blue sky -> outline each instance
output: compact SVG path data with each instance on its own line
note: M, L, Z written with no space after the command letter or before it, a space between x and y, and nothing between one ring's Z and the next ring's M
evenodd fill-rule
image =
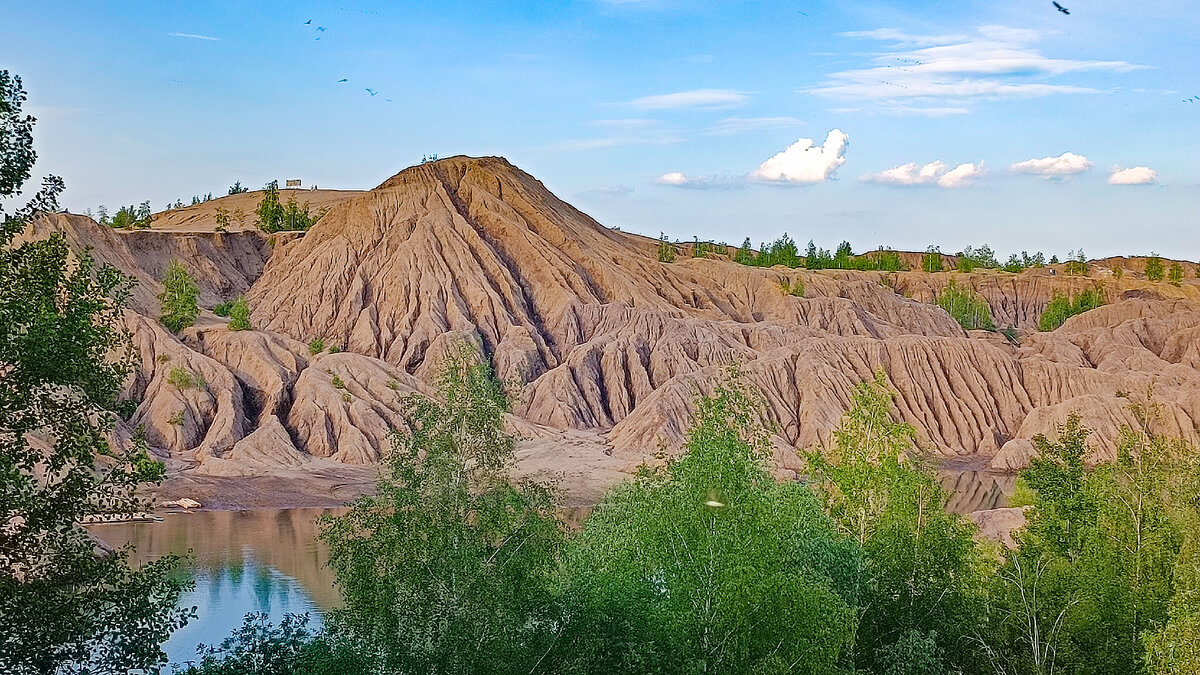
M453 2L19 2L0 0L0 66L22 75L36 117L40 172L62 174L69 187L63 203L73 210L149 200L155 206L210 191L220 195L235 179L256 187L272 179L297 178L326 187L370 188L427 154L503 155L606 225L653 235L762 242L783 233L830 247L847 238L858 251L882 245L918 250L933 242L950 251L986 242L1003 253L1025 249L1062 254L1081 245L1090 256L1156 252L1191 259L1200 258L1200 39L1200 14L1186 1L1063 0L1071 15L1058 13L1048 0L875 2L626 0Z

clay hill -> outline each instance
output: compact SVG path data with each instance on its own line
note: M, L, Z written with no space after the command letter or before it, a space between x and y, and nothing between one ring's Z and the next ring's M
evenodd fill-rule
M655 240L607 228L551 194L540 182L500 158L455 157L408 168L370 191L297 191L329 211L309 232L266 235L249 226L217 234L213 218L217 205L253 211L255 194L237 195L157 216L150 230L116 232L81 216L47 215L28 236L58 232L141 281L126 320L142 362L127 391L143 403L117 434L125 439L138 424L176 477L167 491L213 493L220 484L229 503L255 500L221 478L253 475L279 498L317 491L336 497L367 487L408 392L426 392L448 349L467 339L518 392L510 427L519 435L520 472L556 479L572 503L585 504L661 448L678 449L695 394L709 390L733 362L765 398L764 421L774 426L777 465L782 476L801 467L795 450L828 442L856 385L881 368L897 394L893 415L917 427L923 453L967 467L1004 472L1024 466L1034 448L1030 440L1078 412L1092 430L1095 458L1111 456L1119 427L1133 421L1129 403L1143 403L1152 385L1162 431L1200 442L1200 283L1190 262L1181 286L1145 280L1145 259L1091 260L1087 275L1067 275L1060 265L1011 273L813 271L742 266L719 254L659 263ZM177 337L156 322L158 282L170 258L181 259L200 283L205 308L245 293L255 330L231 332L211 312ZM973 288L987 300L997 326L1015 326L1017 339L983 331L966 332L932 300L950 281ZM1039 317L1052 297L1100 287L1109 304L1070 319L1054 332L1036 332ZM780 290L803 283L803 298ZM326 350L313 354L309 343L320 339Z

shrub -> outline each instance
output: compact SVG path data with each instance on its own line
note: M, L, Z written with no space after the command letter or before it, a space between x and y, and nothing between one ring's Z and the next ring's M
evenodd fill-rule
M1065 268L1065 272L1070 275L1086 275L1088 270L1088 266L1086 261L1086 257L1083 250L1079 249L1078 251L1070 251L1068 257Z
M199 311L197 302L199 294L198 286L180 261L173 259L169 263L164 276L163 283L164 290L158 296L161 308L160 322L173 332L177 332L186 327L193 325Z
M228 195L232 195L244 193L249 189L241 185L240 180L234 183L228 190Z
M181 409L172 414L167 420L168 424L175 426L182 426L184 422L185 418L185 411Z
M325 348L325 344L322 338L316 338L309 342L309 350L311 354L315 355L321 353Z
M216 225L216 232L223 233L227 232L229 226L231 221L229 211L225 207L221 206L217 208L215 217Z
M747 265L756 265L755 255L752 249L751 241L748 236L744 241L741 247L738 248L734 255L734 261L740 264Z
M964 330L973 330L980 329L994 331L995 327L990 311L990 307L984 299L970 288L959 287L952 281L937 297L937 305L947 311L951 316L957 320Z
M187 370L181 367L174 367L168 372L167 382L180 390L192 388L201 389L205 387L205 382L202 376L198 374L194 374Z
M328 348L329 353L333 354L335 353L339 353L341 350L340 346L336 344L332 344L334 345L330 345L329 350Z
M231 302L225 302L213 306L212 310L214 314L220 317L228 318L232 309L233 303Z
M1070 317L1101 306L1105 304L1103 293L1100 289L1087 289L1072 298L1059 294L1054 296L1043 312L1039 320L1039 331L1051 331L1056 329L1064 323Z
M786 295L791 295L797 297L804 297L805 293L805 286L803 280L798 278L791 282L786 278L779 281L782 292Z
M336 374L334 374L331 381L333 386L338 389L345 389L345 384L343 380Z
M1145 274L1147 279L1151 281L1159 281L1163 280L1164 274L1164 265L1162 259L1152 252L1146 263Z
M228 326L229 330L234 331L250 330L251 326L249 319L249 309L246 301L243 296L238 296L231 305L229 316L230 320Z

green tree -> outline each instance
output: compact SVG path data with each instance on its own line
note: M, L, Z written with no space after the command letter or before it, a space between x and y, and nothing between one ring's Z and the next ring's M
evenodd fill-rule
M438 382L440 401L416 395L405 398L410 429L394 434L387 475L378 482L378 495L359 499L346 515L322 519L322 538L329 544L331 560L346 606L333 614L367 650L380 652L387 667L401 672L448 673L530 672L545 655L554 615L549 580L556 568L562 535L547 488L527 480L513 486L506 475L513 456L514 440L503 432L506 396L487 365L474 362L474 352L465 344L450 357Z
M249 320L250 312L248 305L244 297L239 295L232 303L230 307L228 327L231 331L251 330L251 325Z
M751 240L747 237L743 242L742 246L737 249L734 259L737 263L745 265L756 265L754 252L752 248Z
M373 672L375 663L345 636L334 630L316 632L308 629L308 615L286 614L278 626L271 623L265 613L252 613L245 616L243 624L218 645L200 646L198 663L178 672L182 675L342 675Z
M965 520L946 511L948 497L931 470L915 461L914 427L893 421L889 410L893 399L881 370L873 382L860 383L853 392L852 405L828 450L810 452L809 463L819 492L839 529L856 542L864 554L852 571L852 602L858 609L854 665L869 672L971 672L976 653L969 644L978 627L977 615L988 567L973 542L973 528Z
M665 233L660 233L657 255L659 262L668 263L674 262L677 256L677 250L675 246L670 243Z
M992 649L993 657L1019 672L1140 673L1145 670L1145 637L1167 625L1174 570L1182 539L1181 524L1172 516L1173 504L1195 499L1195 471L1179 461L1189 454L1178 442L1149 433L1150 420L1158 415L1152 406L1131 406L1141 428L1122 430L1116 460L1102 463L1090 472L1085 469L1088 431L1074 415L1059 429L1057 441L1036 437L1037 455L1019 477L1019 491L1030 496L1027 527L1017 535L1021 548L1008 553L995 587L989 620L993 637L1000 639L1002 647Z
M553 656L563 672L669 672L673 673L748 672L841 673L853 638L853 611L836 591L843 586L843 559L855 557L853 545L837 535L809 489L797 482L777 483L767 470L768 442L745 392L735 385L720 384L711 397L700 398L683 454L658 468L642 467L636 477L612 489L589 517L565 559L568 580L564 635Z
M984 298L969 287L960 287L952 281L937 295L936 304L945 310L960 323L964 330L975 330L980 329L994 331L995 325L990 312L990 307Z
M1168 621L1161 629L1148 634L1146 641L1148 671L1156 675L1188 675L1200 672L1200 523L1193 512L1189 520L1188 537L1181 550L1174 576L1176 592L1168 607Z
M1072 297L1056 293L1043 311L1039 318L1039 331L1051 331L1056 329L1064 323L1070 317L1105 305L1104 292L1098 288L1084 290Z
M198 304L199 288L182 263L176 259L172 259L165 270L163 282L163 291L158 295L161 311L160 321L172 332L177 332L194 324L199 311Z
M932 273L937 272L941 272L944 268L942 255L940 249L934 246L930 246L922 256L922 270Z
M1145 273L1147 279L1151 281L1162 281L1164 277L1164 264L1161 258L1156 254L1152 252L1146 262Z
M234 195L244 193L248 191L248 188L244 187L238 179L228 190L228 195Z
M117 673L153 668L165 661L160 645L188 614L174 608L183 584L170 574L175 559L168 557L135 569L130 567L128 549L98 556L94 540L76 523L95 512L130 513L149 508L135 490L146 481L161 478L162 465L148 458L144 442L114 449L106 439L119 410L128 410L118 399L133 355L121 321L121 309L133 282L109 266L97 267L88 252L72 252L63 236L13 245L31 218L56 208L63 181L51 176L27 204L8 215L0 208L0 394L0 596L0 672L17 675L72 672ZM33 164L31 142L32 118L22 116L20 80L0 70L0 198L18 197Z
M1174 285L1180 286L1184 277L1182 266L1177 262L1172 262L1168 271L1168 282Z
M284 209L279 200L279 194L278 181L272 181L264 187L264 194L255 211L258 218L258 227L265 232L272 233L284 229Z

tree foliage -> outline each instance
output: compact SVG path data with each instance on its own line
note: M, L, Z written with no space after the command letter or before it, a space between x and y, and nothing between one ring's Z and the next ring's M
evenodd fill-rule
M564 560L568 581L564 636L555 657L565 672L778 672L841 673L853 638L853 611L838 592L845 586L843 557L854 557L853 547L839 537L809 490L800 483L777 483L767 470L767 440L744 390L724 383L711 396L698 399L696 419L689 431L684 453L659 468L643 467L635 478L614 488L591 514Z
M1039 318L1039 331L1051 331L1057 329L1069 318L1104 305L1105 301L1102 289L1094 288L1084 290L1072 297L1056 293L1048 304Z
M1152 252L1146 261L1145 272L1146 279L1152 281L1163 281L1165 270L1163 260L1156 254Z
M199 312L198 304L199 287L181 262L176 259L171 259L164 273L163 290L158 296L161 314L160 319L161 323L174 333L194 324Z
M952 281L937 295L936 301L937 305L948 312L965 330L984 330L995 331L995 325L990 312L990 307L985 299L969 287L961 287Z
M548 488L532 482L509 483L507 471L513 456L513 439L504 433L502 416L507 410L507 398L488 365L475 362L473 351L465 345L451 355L439 382L439 401L416 395L405 398L410 429L394 434L387 475L378 483L378 495L359 499L345 516L324 518L321 537L330 545L331 560L346 606L334 614L365 646L381 654L385 666L405 672L446 673L529 672L546 653L547 625L553 618L550 583L562 537Z
M77 523L89 514L131 513L148 507L135 491L145 481L161 478L161 464L148 458L144 443L116 449L106 440L119 410L127 408L118 398L133 355L119 316L133 282L110 266L97 266L88 252L73 253L62 236L13 245L31 217L55 208L62 181L51 176L27 204L12 214L0 214L0 509L0 671L17 675L58 672L120 673L155 667L165 661L160 645L188 614L175 608L182 583L169 575L175 559L168 557L133 570L128 564L129 550L98 555L95 542ZM4 170L0 180L0 197L17 197L33 163L30 137L33 119L21 116L20 80L0 70L0 150L4 155Z
M228 326L229 330L234 331L251 330L251 325L249 320L250 312L247 302L244 297L239 295L230 305L229 310L229 321Z
M970 640L975 631L986 563L972 540L973 529L964 519L946 512L947 495L931 471L915 460L914 427L892 420L890 413L892 398L881 370L874 381L857 385L847 413L830 449L811 452L809 459L819 492L839 529L855 542L862 552L851 574L850 602L857 608L858 620L854 648L855 666L869 672L955 672L974 663Z

